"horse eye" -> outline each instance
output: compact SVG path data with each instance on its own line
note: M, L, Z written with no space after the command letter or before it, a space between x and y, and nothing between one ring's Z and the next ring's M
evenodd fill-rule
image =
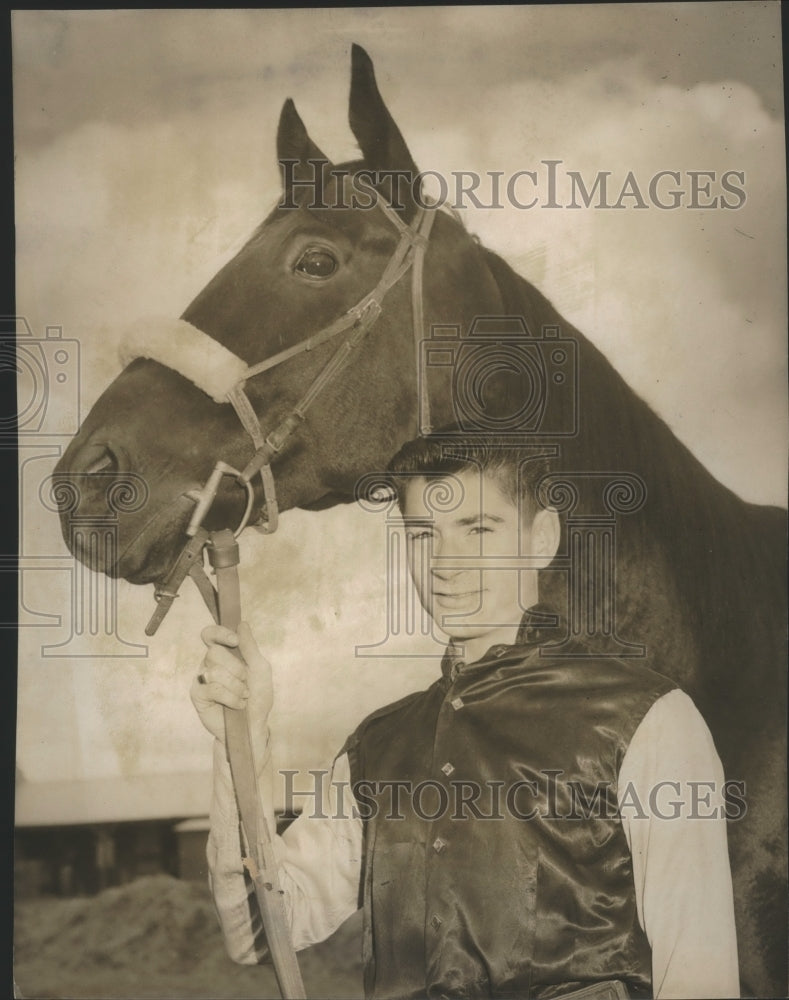
M312 248L305 251L295 265L295 270L311 278L325 278L331 276L336 270L338 265L334 256L328 250Z

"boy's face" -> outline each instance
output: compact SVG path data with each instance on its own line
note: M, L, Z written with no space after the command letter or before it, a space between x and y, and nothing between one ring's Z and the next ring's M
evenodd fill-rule
M474 651L481 655L491 643L513 641L524 611L537 601L537 569L513 569L513 559L531 555L532 524L528 516L522 517L515 503L503 494L496 480L472 468L432 482L420 477L412 480L406 489L403 513L406 531L409 568L422 604L440 628L452 638L465 641L484 640L485 650L475 643ZM446 505L439 502L443 491L453 499Z

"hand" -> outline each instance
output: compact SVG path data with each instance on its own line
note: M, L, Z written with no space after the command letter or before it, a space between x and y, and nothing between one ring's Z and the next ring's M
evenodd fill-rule
M193 681L190 690L191 699L205 728L221 742L225 743L224 707L237 710L246 707L250 734L263 736L267 728L267 719L273 703L273 689L270 663L261 655L247 623L240 623L238 634L223 626L209 626L202 631L201 637L207 648L200 671ZM239 650L241 657L237 656L233 650Z

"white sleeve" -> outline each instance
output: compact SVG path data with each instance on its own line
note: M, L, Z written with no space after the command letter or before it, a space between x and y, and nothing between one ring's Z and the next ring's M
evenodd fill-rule
M621 819L632 857L638 918L652 948L653 994L656 1000L739 997L738 960L723 792L724 774L707 726L689 696L675 689L654 702L636 730L620 768L618 788Z
M353 797L350 793L350 772L347 756L338 758L332 771L326 772L322 783L320 808L308 807L273 844L279 865L278 873L295 948L299 950L326 938L357 909L361 868L362 824L353 807ZM242 866L238 816L229 768L222 745L217 742L214 761L214 788L211 807L211 827L207 847L209 880L227 951L234 961L244 964L257 964L268 960L268 950L252 882Z

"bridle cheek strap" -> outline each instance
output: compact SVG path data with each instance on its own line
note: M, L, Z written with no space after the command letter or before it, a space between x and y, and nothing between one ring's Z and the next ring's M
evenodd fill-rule
M271 463L306 416L310 406L348 363L354 351L381 314L384 295L412 269L412 318L417 366L424 332L423 287L423 263L436 208L420 208L413 225L406 225L389 205L379 200L378 206L400 232L400 239L375 288L339 318L315 334L261 362L251 366L214 339L185 320L155 319L138 321L127 332L120 345L120 359L124 366L139 356L152 359L186 377L218 403L230 403L255 446L255 454L241 472L220 460L203 489L189 494L197 503L186 534L194 537L217 492L222 476L233 476L248 492L246 511L235 534L239 534L249 522L252 510L252 479L259 473L265 502L266 519L254 525L266 534L277 530L278 507ZM246 392L246 381L349 330L349 334L290 412L266 437ZM429 433L429 404L426 381L417 377L420 388L419 412L425 418L421 430Z
M271 485L268 489L264 478L267 520L256 527L270 534L276 527L277 508L270 463L303 419L310 406L346 365L355 349L381 314L385 294L412 268L412 320L415 342L416 363L419 363L420 342L424 336L423 302L422 295L424 257L434 219L434 209L420 208L414 226L405 225L391 206L379 201L378 206L400 232L400 239L375 288L343 315L314 335L260 363L249 367L244 375L246 379L270 369L296 355L308 351L347 330L352 331L291 411L261 445L256 433L262 437L257 419L241 385L235 388L229 399L255 444L256 453L241 474L241 482L247 482L259 469L262 476L271 477ZM420 412L429 418L429 403L425 380L416 378L421 387Z

